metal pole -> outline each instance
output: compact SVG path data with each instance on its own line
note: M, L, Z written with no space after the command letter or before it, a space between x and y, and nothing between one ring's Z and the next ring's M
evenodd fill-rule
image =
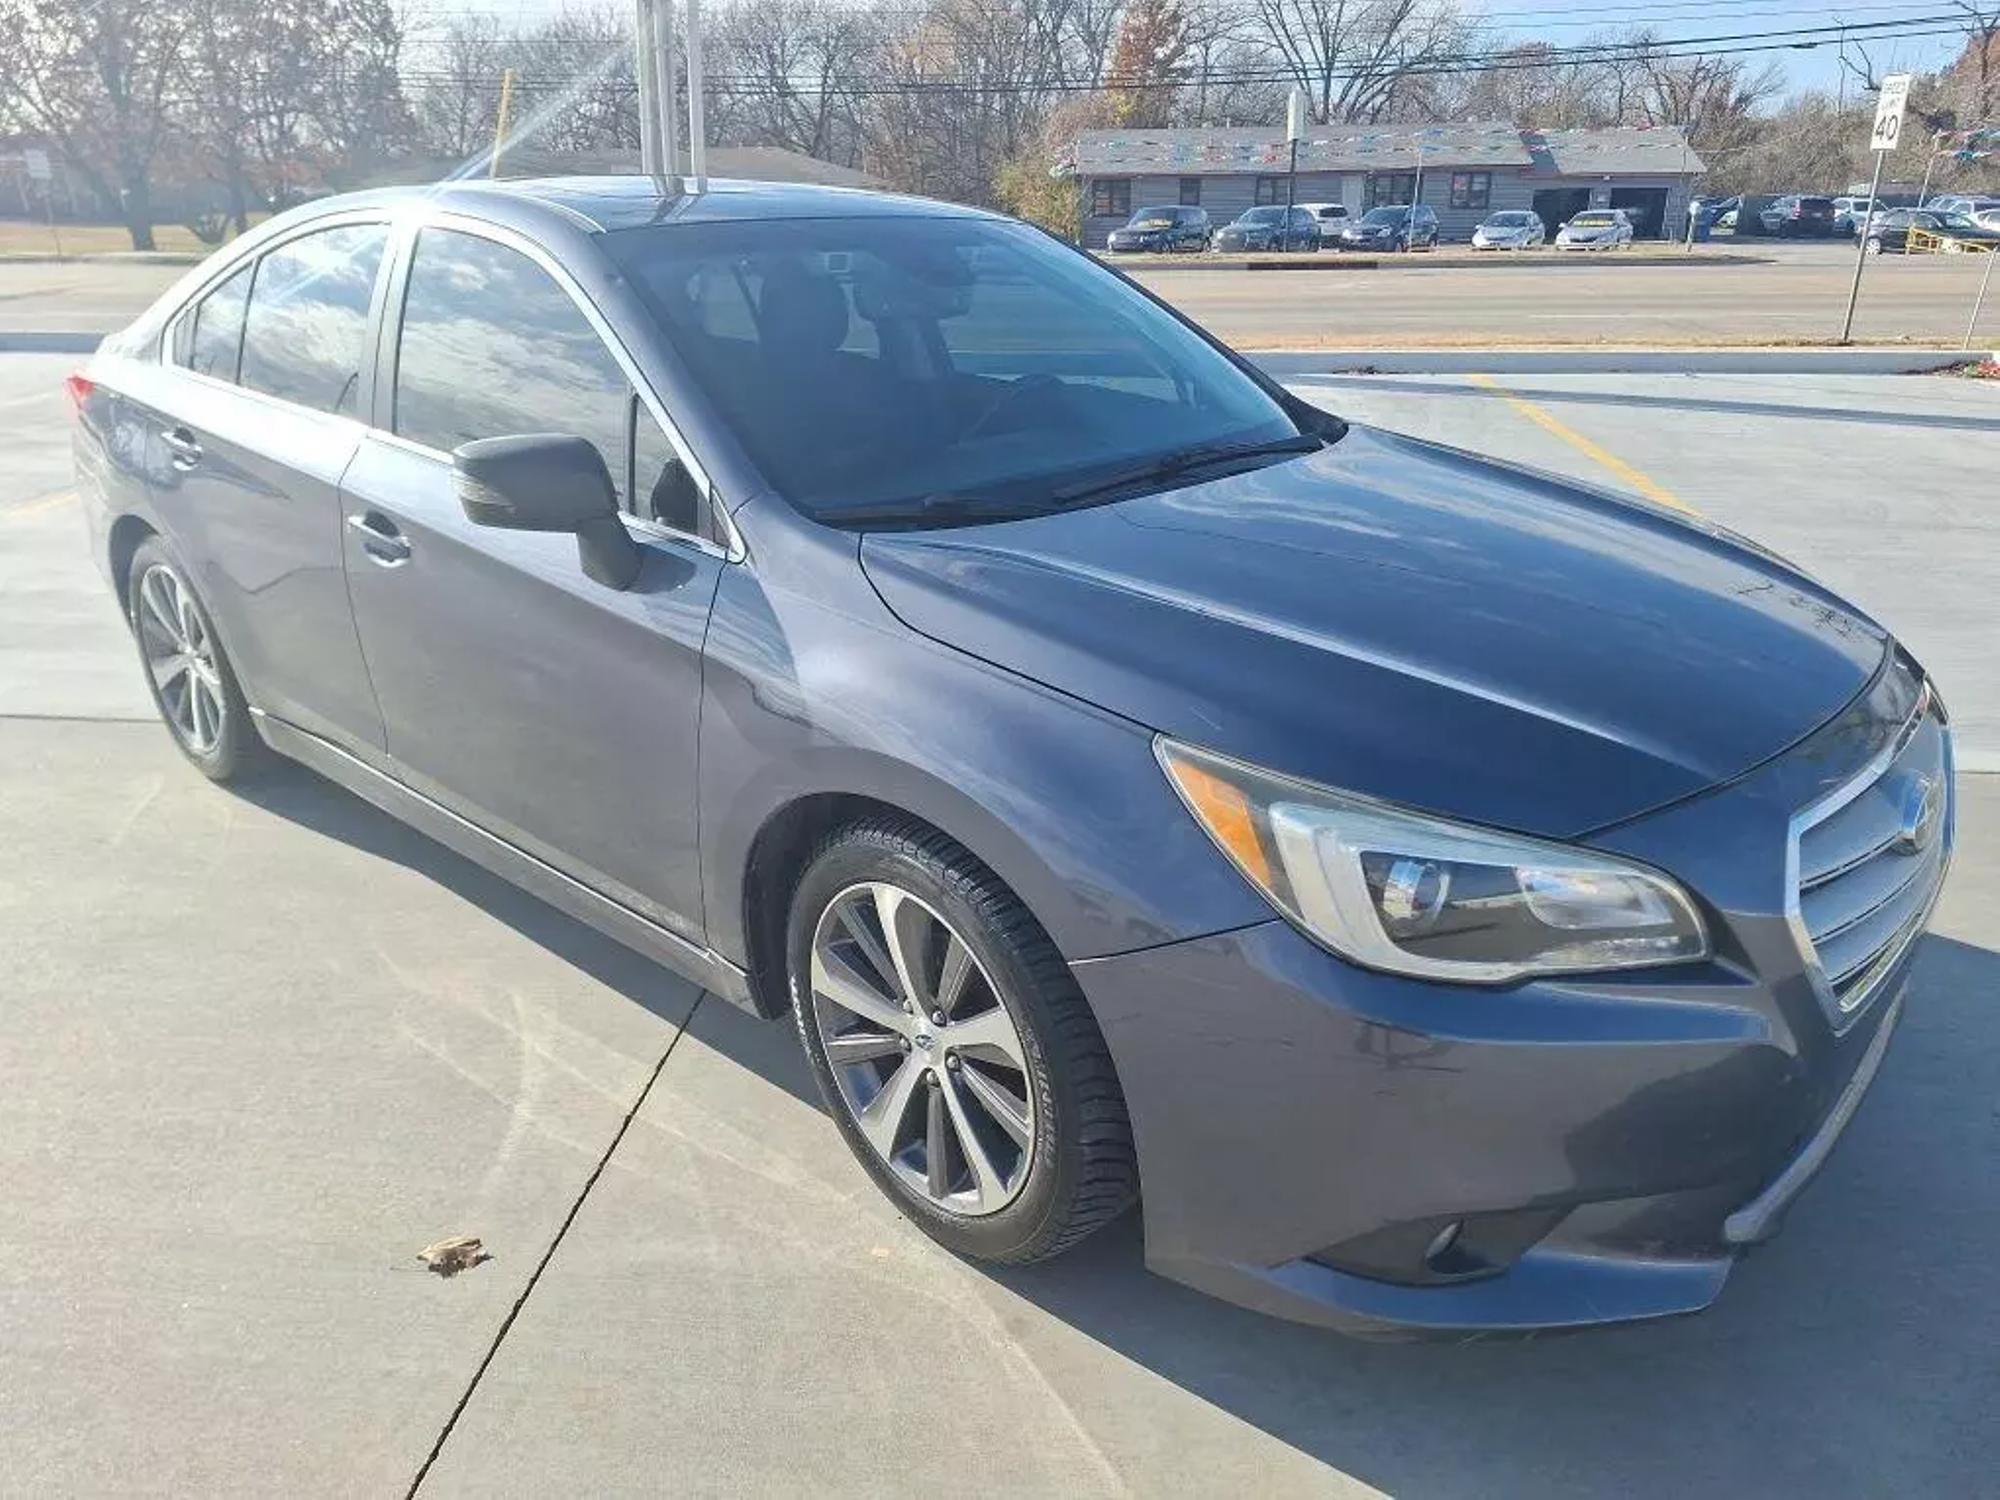
M1982 277L1980 288L1962 345L1962 350L1969 351L1992 277L1995 261L2000 259L2000 254L1989 248L1985 253L1986 267Z
M493 148L489 160L489 178L497 178L499 165L506 141L511 109L511 102L515 73L511 66L503 70L497 114Z
M702 192L706 189L703 60L700 0L687 0L687 50L689 137L689 159L696 192Z
M642 171L657 179L663 178L665 171L660 136L659 83L657 71L658 56L651 0L636 0L635 23L635 70L638 84Z
M1865 232L1857 238L1856 263L1840 343L1844 345L1851 342L1851 336L1867 254L1867 236ZM1878 150L1868 199L1872 211L1878 197L1887 151Z
M673 0L653 0L655 39L659 82L658 97L662 155L662 173L674 193L680 190L680 161L678 107L678 78L674 57Z
M1406 222L1406 230L1403 249L1407 252L1413 250L1414 231L1417 220L1417 209L1420 204L1423 183L1424 153L1422 134L1419 127L1416 139L1416 170L1411 204Z
M1289 165L1287 181L1286 219L1279 240L1281 248L1289 244L1292 228L1292 214L1295 204L1298 140L1295 138L1290 141Z

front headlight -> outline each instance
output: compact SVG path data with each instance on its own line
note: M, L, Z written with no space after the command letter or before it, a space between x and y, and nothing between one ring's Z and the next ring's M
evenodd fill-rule
M1368 968L1457 982L1504 983L1532 975L1645 967L1705 958L1710 951L1704 924L1687 894L1667 876L1616 856L1449 821L1280 775L1163 737L1155 743L1160 762L1192 814L1243 874L1293 923L1339 955Z

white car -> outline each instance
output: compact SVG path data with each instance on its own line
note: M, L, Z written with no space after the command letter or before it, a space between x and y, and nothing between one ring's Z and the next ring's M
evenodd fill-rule
M1337 239L1341 231L1352 222L1352 214L1346 204L1311 202L1298 204L1297 207L1310 213L1318 227L1319 238L1322 244L1327 244Z
M1555 241L1557 249L1606 250L1628 247L1634 239L1634 228L1623 209L1587 209L1576 214L1559 229Z
M1546 228L1540 217L1532 211L1496 211L1474 229L1471 242L1473 250L1519 250L1543 246L1546 241Z

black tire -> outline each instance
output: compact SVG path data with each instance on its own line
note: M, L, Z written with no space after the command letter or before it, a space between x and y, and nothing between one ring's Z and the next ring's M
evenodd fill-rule
M1024 1264L1060 1254L1120 1215L1138 1196L1138 1176L1127 1111L1107 1046L1068 967L1034 917L995 875L953 840L913 819L886 814L833 831L816 848L793 895L786 946L794 1022L826 1105L856 1159L903 1213L943 1246L967 1257L1002 1263ZM863 1136L829 1063L810 986L812 944L821 918L838 896L864 881L893 884L915 896L954 928L986 974L1020 1037L1029 1065L1026 1076L1033 1104L1033 1144L1024 1179L1004 1208L976 1217L949 1212L904 1183Z
M258 734L234 670L214 623L183 567L159 537L151 537L136 548L129 571L126 607L146 686L177 749L205 776L220 783L240 778L267 767L271 755ZM156 680L148 650L149 627L142 619L142 591L150 574L163 569L184 593L189 607L198 621L213 664L221 711L212 738L198 744L183 726Z

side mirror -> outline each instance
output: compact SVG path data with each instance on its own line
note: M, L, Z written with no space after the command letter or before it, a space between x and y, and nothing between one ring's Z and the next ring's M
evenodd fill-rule
M644 556L627 531L618 512L615 488L600 452L587 439L563 434L519 434L464 443L454 451L455 489L464 513L474 524L496 528L544 532L573 532L577 536L580 562L586 575L610 588L626 589L638 578Z

